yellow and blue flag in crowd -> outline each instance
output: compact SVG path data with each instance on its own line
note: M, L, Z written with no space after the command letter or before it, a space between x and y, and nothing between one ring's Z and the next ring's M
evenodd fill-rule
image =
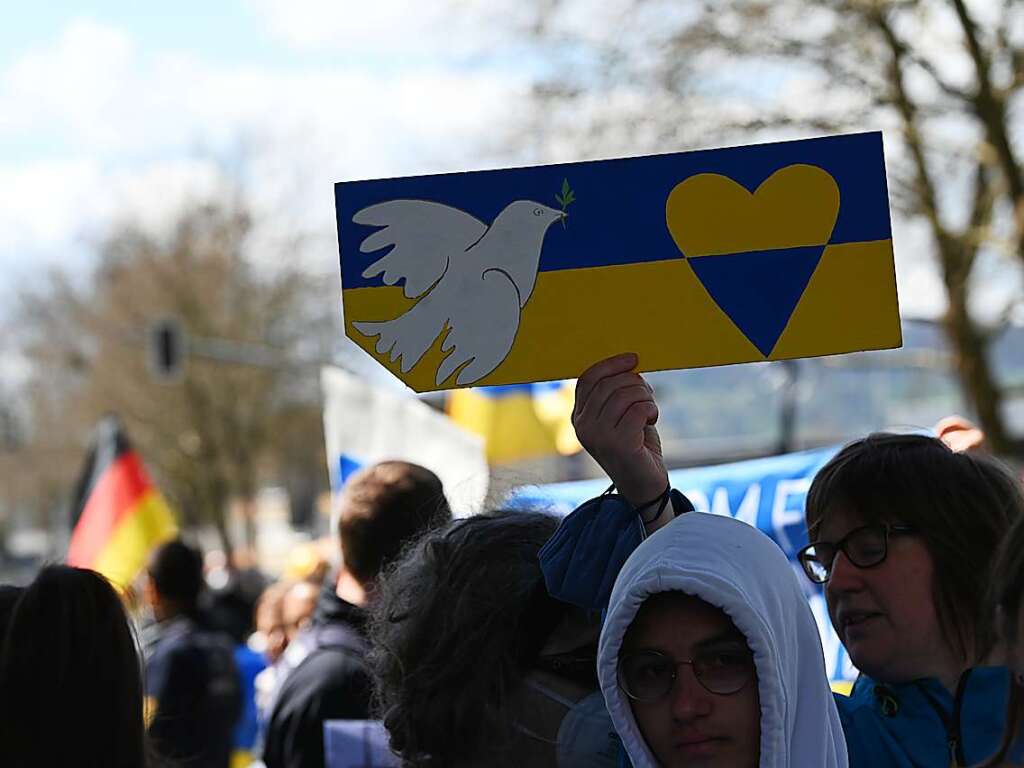
M571 421L574 399L574 381L560 381L463 389L450 392L447 401L448 416L459 426L483 438L488 462L493 465L558 454L571 455L581 450Z

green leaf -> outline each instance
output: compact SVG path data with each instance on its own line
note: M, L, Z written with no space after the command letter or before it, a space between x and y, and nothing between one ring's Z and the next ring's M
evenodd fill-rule
M563 205L567 207L570 204L576 200L574 192L570 191L568 195L564 200Z
M571 190L571 188L567 179L568 178L564 178L561 192L563 197L569 194Z

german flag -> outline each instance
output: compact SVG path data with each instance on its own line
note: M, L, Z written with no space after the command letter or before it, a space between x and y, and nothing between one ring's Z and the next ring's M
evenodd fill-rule
M176 535L176 524L169 507L150 479L137 453L133 450L116 417L108 416L100 422L76 489L72 517L73 530L67 557L69 565L97 570L121 588L129 586L144 565L151 548Z

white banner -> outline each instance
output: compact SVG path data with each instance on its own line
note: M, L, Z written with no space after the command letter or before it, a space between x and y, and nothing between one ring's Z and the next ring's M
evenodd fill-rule
M436 473L442 482L454 514L462 517L482 511L487 492L489 473L483 442L479 437L460 428L445 415L422 402L413 395L381 388L341 369L326 367L321 370L321 383L324 396L324 432L332 489L339 490L350 473L362 466L385 460L401 460L422 465Z

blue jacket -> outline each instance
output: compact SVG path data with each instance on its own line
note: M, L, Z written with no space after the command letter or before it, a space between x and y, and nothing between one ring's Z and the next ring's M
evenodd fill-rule
M950 765L973 766L992 755L1002 741L1009 686L1008 669L1001 667L979 667L966 672L955 697L933 678L896 685L882 685L864 675L859 676L850 697L837 695L836 699L847 742L851 766L890 766L901 768ZM959 697L959 718L955 716Z
M850 696L835 695L848 747L851 768L946 768L951 765L972 766L993 754L1002 740L1010 676L1006 668L976 668L966 674L957 697L949 693L937 679L927 679L899 685L882 685L863 675L858 680ZM627 503L616 495L606 495L584 503L568 516L539 554L547 586L551 595L589 610L605 610L617 574L627 558L643 539L643 528ZM677 513L694 508L685 497L673 490L673 503ZM955 718L956 697L959 701L959 718ZM1024 750L1013 750L1017 760Z

